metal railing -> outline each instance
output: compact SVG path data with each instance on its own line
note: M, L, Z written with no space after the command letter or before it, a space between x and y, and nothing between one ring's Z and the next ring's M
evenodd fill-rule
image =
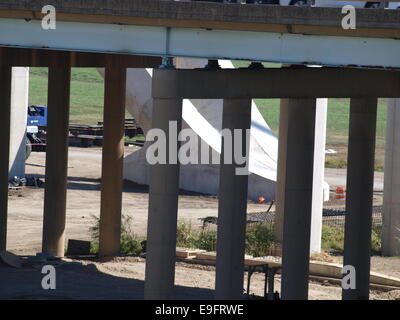
M191 1L212 2L221 3L244 4L249 4L272 5L285 5L310 6L314 6L316 2L320 3L338 1L338 7L344 6L344 3L348 4L360 2L364 2L364 8L377 9L383 9L388 8L389 2L399 3L396 9L400 9L400 2L399 0L353 0L349 1L337 0L291 0L287 3L282 0L188 0ZM323 5L319 5L317 6L323 7ZM185 0L177 0L180 1L187 1Z

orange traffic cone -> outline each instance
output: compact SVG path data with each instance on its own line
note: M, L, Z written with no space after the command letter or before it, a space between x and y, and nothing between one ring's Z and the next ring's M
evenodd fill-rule
M337 188L336 189L336 197L335 195L336 200L344 200L346 199L345 190L343 188L339 187Z

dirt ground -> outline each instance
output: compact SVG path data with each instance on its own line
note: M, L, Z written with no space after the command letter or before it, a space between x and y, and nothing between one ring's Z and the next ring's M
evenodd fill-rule
M41 283L43 276L41 272L42 264L35 264L19 269L11 268L0 264L1 285L0 290L0 299L30 299L34 300L43 299L84 299L91 300L114 299L122 300L137 299L143 299L144 278L145 270L145 262L142 258L130 257L122 257L106 263L102 263L94 261L65 259L61 261L47 264L53 264L56 268L56 290L42 290ZM175 293L176 299L191 300L195 299L204 300L213 300L215 277L215 268L211 266L192 265L178 262L176 266L175 282L176 286ZM314 281L310 281L309 290L309 298L315 300L337 300L341 298L341 289L339 285ZM264 287L264 275L256 272L251 279L250 295L262 296ZM370 298L382 300L400 300L400 290L393 290L388 292L378 291L371 291ZM280 292L280 275L276 276L275 289ZM247 274L245 274L244 288L247 287Z
M145 263L142 258L124 257L105 263L94 261L74 261L67 259L55 263L57 271L57 290L50 293L42 290L40 285L42 277L40 264L29 265L18 270L0 264L0 298L55 299L139 299L143 297L143 286ZM101 150L97 148L83 149L70 147L68 174L69 178L67 198L67 224L66 231L67 239L91 240L89 229L94 223L94 216L99 216L100 201ZM9 202L8 247L10 251L19 255L34 255L41 250L41 240L44 188L24 188L26 189L10 192ZM176 298L193 299L212 299L215 277L215 268L211 267L178 263L176 270ZM123 202L123 214L132 216L134 225L133 229L138 236L146 235L148 196L146 188L129 183L124 185ZM201 226L200 217L217 216L218 203L216 197L185 194L179 197L179 219L190 221L193 226ZM311 281L309 295L311 299L340 299L342 289L336 285ZM400 278L400 258L392 258L372 257L372 269L376 271ZM44 178L45 153L33 153L27 162L27 174ZM263 274L257 273L253 275L250 294L262 295L264 283ZM393 291L389 293L371 292L371 299L400 299L400 291ZM266 210L267 206L249 202L248 211L253 212ZM276 289L280 290L280 278L278 275L275 285ZM131 153L136 147L126 148L126 153Z
M68 239L90 240L89 228L94 225L95 221L94 217L99 217L100 208L101 148L95 148L86 149L70 147L69 154L67 204L67 218L66 235ZM12 252L20 254L30 254L40 251L42 226L44 192L43 188L28 187L22 190L10 192L9 205L8 246ZM146 236L147 226L148 194L146 187L125 182L123 196L123 215L133 216L133 231L139 236ZM179 206L178 219L189 221L195 228L203 223L198 219L210 216L217 216L218 204L216 197L197 195L186 193L179 197ZM32 153L27 161L26 174L36 176L44 179L45 171L45 153ZM253 212L266 210L267 205L261 205L249 202L248 211ZM138 147L126 147L126 154L133 152Z

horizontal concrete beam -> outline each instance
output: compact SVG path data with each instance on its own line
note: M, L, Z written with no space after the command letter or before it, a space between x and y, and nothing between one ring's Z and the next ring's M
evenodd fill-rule
M37 67L48 67L51 60L51 57L59 52L59 51L41 49L30 49L18 48L0 47L0 65L6 63L12 66ZM71 67L106 67L106 57L110 54L81 52L69 52ZM161 65L161 58L149 56L129 55L122 55L118 55L118 60L120 64L127 68L155 68Z
M340 8L324 8L263 5L249 5L197 2L154 0L115 0L111 1L107 0L86 1L76 0L52 0L51 4L56 7L60 19L78 19L82 22L87 22L95 16L106 23L127 23L120 18L153 19L152 25L165 25L175 20L185 21L186 27L193 27L194 21L205 21L209 24L204 27L211 27L210 23L216 22L221 23L220 28L227 29L236 28L232 23L245 24L254 24L266 25L270 24L293 25L332 26L341 27L342 14ZM383 10L373 10L357 9L357 28L381 28L400 29L400 12ZM33 1L19 0L0 0L0 16L19 18L26 14L26 18L36 19L42 17L41 11L42 7L49 4L49 0L37 0ZM82 18L71 17L78 14Z
M39 20L12 19L0 18L0 46L71 51L111 53L141 55L187 57L213 59L248 60L253 61L266 61L290 64L308 64L334 66L350 66L400 68L400 41L391 37L387 39L379 38L316 35L302 34L288 34L280 31L268 32L238 31L180 27L170 28L163 26L149 26L95 23L57 22L56 30L43 30ZM162 24L161 20L156 23ZM321 32L320 27L316 28Z
M239 69L229 69L213 71L209 70L172 70L158 69L153 72L153 89L152 93L154 98L171 98L175 97L197 99L215 99L262 98L318 98L322 97L329 98L352 97L362 98L369 97L400 97L400 71L388 70L355 69L345 68L307 68L275 68L259 70ZM173 79L173 81L163 81L163 86L159 85L159 78Z

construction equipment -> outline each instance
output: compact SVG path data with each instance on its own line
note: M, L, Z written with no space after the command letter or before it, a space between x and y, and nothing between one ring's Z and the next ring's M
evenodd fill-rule
M27 127L26 140L26 159L30 156L31 151L41 152L45 151L46 146L46 142L44 138L45 132L42 128L47 126L47 112L48 114L47 106L38 106L32 105L28 107Z
M48 109L47 106L32 105L28 107L28 108L26 143L26 158L27 160L32 151L37 152L46 152L46 146L47 124ZM102 121L95 125L69 124L69 145L72 146L83 147L102 146L104 129ZM137 126L135 119L129 118L125 120L124 130L125 134L129 139L144 134L141 128ZM128 144L133 144L142 146L145 142L140 140L140 141L129 142Z

